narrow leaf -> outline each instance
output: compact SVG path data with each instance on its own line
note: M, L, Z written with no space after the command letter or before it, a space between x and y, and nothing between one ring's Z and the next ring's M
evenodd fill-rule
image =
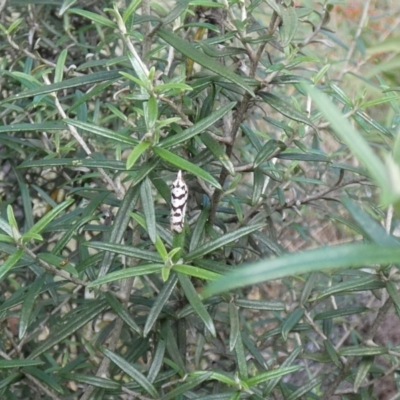
M117 27L116 23L97 13L81 9L72 8L68 10L68 13L79 15L101 25L103 25L113 29L116 29Z
M146 222L147 231L152 242L155 243L157 236L156 221L154 205L154 200L152 195L152 191L150 181L150 180L147 176L141 183L140 188L140 192L141 200Z
M159 147L154 147L153 151L160 157L171 164L183 170L187 171L209 183L218 189L223 190L217 180L208 173L199 167L184 159L174 154L169 151Z
M297 308L290 314L283 324L282 327L281 333L284 340L286 341L289 333L297 324L303 316L305 311L305 309L301 308Z
M242 77L234 73L228 68L201 52L195 47L187 41L181 38L170 31L163 28L157 29L157 35L185 56L199 64L205 68L210 70L239 86L248 92L253 98L254 94L252 90L243 79Z
M133 319L130 314L127 310L114 295L109 292L108 292L104 294L107 300L107 301L115 313L134 331L141 335L141 330L140 328Z
M115 364L123 371L137 382L152 398L159 398L158 393L156 389L147 379L147 378L122 357L106 348L100 348L104 355L108 358Z
M127 161L126 165L126 169L131 169L139 158L150 146L150 142L144 141L142 141L135 147L129 155Z
M311 120L304 115L300 112L295 109L292 105L283 100L279 97L271 93L263 92L258 93L262 99L278 112L292 120L303 123L312 127L317 131L317 129Z
M145 338L151 330L153 326L157 320L164 306L169 299L174 288L178 280L177 276L173 273L165 283L163 287L159 293L149 313L144 327L143 332Z
M21 340L24 336L29 326L32 312L36 299L40 292L44 283L44 276L39 277L30 285L24 301L22 307L20 316L19 327L19 339Z
M203 293L203 296L209 296L236 288L259 283L265 281L270 280L317 271L327 271L340 268L358 268L368 266L373 266L377 264L385 265L393 263L398 263L400 256L400 247L383 247L372 244L347 244L345 245L325 247L317 249L285 255L271 260L267 260L244 266L209 284Z
M164 265L162 264L147 264L144 265L122 269L122 270L112 272L108 274L97 279L89 284L88 287L93 287L101 285L119 280L127 279L133 277L145 275L149 275L153 273L160 272Z
M105 81L110 80L115 80L121 77L118 70L112 70L110 71L104 71L91 73L85 76L81 76L69 79L64 80L61 82L48 85L44 85L38 88L31 89L17 94L13 96L7 97L7 99L0 102L1 103L27 98L50 93L65 89L87 85Z
M93 124L75 120L70 119L66 119L65 122L70 125L74 126L85 131L101 136L116 142L121 143L128 144L134 146L138 145L138 140L130 137L130 136L118 133L106 128L97 126Z
M65 209L71 205L74 201L73 199L69 199L58 205L47 213L23 236L23 238L27 235L38 234L43 231L44 228L57 217L58 213L59 214Z
M168 137L159 143L158 147L169 148L183 142L185 142L196 135L203 132L212 125L219 120L231 110L236 104L236 102L230 102L212 113L212 114L202 119L192 126L175 135Z
M47 340L35 348L29 355L29 359L33 359L46 351L62 341L92 320L100 314L103 310L107 308L107 303L103 300L99 301L91 301L92 306L88 308L86 303L86 309L84 310L76 316L71 324L65 324L58 327L59 328L52 333ZM77 310L73 310L74 316Z
M199 376L198 376L194 378L189 378L186 382L179 384L179 386L168 393L161 398L161 400L170 400L179 398L185 393L198 386L203 382L209 378L211 376L212 372L207 372Z
M233 302L229 302L229 312L230 328L229 345L229 349L232 353L236 345L237 340L240 334L240 330L239 315L237 307Z
M256 225L244 227L240 228L235 231L226 234L210 242L204 244L200 246L196 249L188 254L185 258L187 260L193 260L202 257L207 254L232 242L238 240L238 239L264 227L264 224L256 224Z
M9 256L6 260L0 267L0 282L4 277L13 267L21 258L23 256L23 252L22 250L18 250L13 253L13 254Z
M189 278L185 274L178 273L178 278L187 299L193 308L195 312L200 318L204 323L206 327L209 331L213 337L216 337L216 332L214 324L212 319L201 300Z

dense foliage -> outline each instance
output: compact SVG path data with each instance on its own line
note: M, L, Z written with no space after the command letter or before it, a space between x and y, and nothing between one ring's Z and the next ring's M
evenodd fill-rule
M398 47L393 46L399 10L393 7L376 14L370 1L336 5L334 0L293 2L288 0L150 2L146 0L119 1L0 0L0 153L1 157L0 212L1 299L0 398L97 399L316 399L322 397L342 399L388 399L398 391L400 304L398 289L400 172ZM184 229L170 230L171 185L180 169L189 191Z

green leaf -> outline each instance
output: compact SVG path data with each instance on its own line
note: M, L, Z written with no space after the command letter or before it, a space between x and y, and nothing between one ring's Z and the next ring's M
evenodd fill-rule
M159 338L156 349L153 355L152 361L147 377L150 382L153 383L157 377L158 374L163 364L166 347L165 342Z
M122 255L125 255L129 257L141 259L154 262L160 262L162 261L159 255L155 252L141 249L125 245L116 244L93 241L94 242L89 242L83 243L83 245L101 250L108 251Z
M154 244L156 248L158 253L162 259L164 261L165 261L168 255L168 253L163 242L161 238L157 234L156 239L156 240ZM132 212L131 214L130 212L130 216L144 228L146 228L146 223L144 218L140 215Z
M388 293L394 304L397 314L398 315L400 315L400 294L398 291L396 283L392 281L387 281L386 284L386 289Z
M286 149L286 144L281 141L273 139L271 139L262 147L255 158L254 163L254 168L256 168L266 160L268 161L269 160L277 155L277 154Z
M350 307L350 306L345 308L327 311L319 313L313 317L314 321L341 317L349 315L357 314L358 315L365 312L369 310L367 307L357 307L359 306Z
M152 242L155 243L157 236L156 221L154 205L150 180L147 176L141 183L140 189L140 193L143 211L145 216L147 231Z
M344 245L325 247L297 253L285 255L271 260L267 260L244 266L208 285L203 293L206 297L236 288L259 283L265 281L296 275L318 271L328 271L333 269L346 268L359 268L378 264L385 265L398 262L400 255L400 247L383 247L372 244L348 244Z
M214 324L212 319L201 300L188 276L184 275L185 274L177 273L179 281L187 299L193 308L195 312L200 318L204 323L206 327L209 331L213 337L216 337L216 332Z
M192 389L198 386L212 375L212 372L205 372L205 373L200 376L199 376L192 378L187 379L185 383L180 383L178 387L174 389L162 397L161 400L169 400L176 399L180 398L182 394L187 393Z
M19 337L20 341L24 336L29 326L32 312L36 299L40 293L44 282L44 276L40 277L37 277L34 282L30 285L23 303L20 316L19 327Z
M342 203L347 209L353 218L357 223L363 232L365 236L375 243L384 246L399 246L400 243L395 237L388 234L381 224L374 220L370 215L365 212L354 203L350 198L347 197L342 199Z
M299 366L283 367L281 365L281 367L273 370L260 373L259 373L255 376L248 379L245 382L249 387L256 386L261 384L272 379L278 379L288 374L294 373L295 372L301 369L301 367Z
M158 104L156 99L154 96L150 96L149 100L145 103L143 105L144 109L144 113L146 124L146 125L148 132L153 132L158 116Z
M140 328L133 319L128 311L120 302L114 295L109 292L108 292L104 294L107 300L107 301L115 313L134 331L141 335L142 333Z
M107 160L89 159L67 158L69 159L61 158L54 158L52 159L47 159L29 160L25 161L16 168L20 169L25 168L40 167L65 166L76 167L99 168L121 170L126 171L126 166L125 162L114 160Z
M73 373L63 372L59 374L65 379L74 381L101 388L110 390L114 390L119 391L121 387L120 383L111 380L103 377Z
M136 52L134 54L130 52L128 52L128 58L130 62L140 81L142 81L144 85L144 87L149 88L153 85L149 78L149 72L146 66ZM147 89L143 88L141 90L142 95L143 94L147 94Z
M185 56L199 64L205 68L210 70L222 77L236 84L248 92L254 98L254 92L247 84L242 77L232 72L229 68L219 63L212 58L199 51L199 50L187 41L181 38L170 31L163 28L157 29L157 35Z
M288 356L282 363L280 367L280 369L282 369L288 367L295 362L297 358L302 351L302 346L296 346L291 352ZM271 393L274 388L279 382L281 378L282 377L277 377L279 378L274 378L269 381L266 386L264 392L264 397L267 398L267 396ZM297 366L294 367L297 368Z
M235 352L237 368L239 375L240 379L245 380L248 378L248 369L246 356L243 344L242 335L243 334L239 333L235 346Z
M166 304L170 297L174 288L175 288L178 279L175 273L171 273L167 281L159 293L149 313L143 330L143 336L146 337L151 330L153 326L157 320L165 304Z
M83 130L106 138L116 142L130 145L134 146L138 145L139 141L127 135L120 134L109 129L97 126L93 124L75 120L69 119L65 119L65 123L69 125L75 126L75 127Z
M282 26L280 27L281 43L281 47L285 47L289 45L294 37L297 31L298 25L298 18L296 12L293 7L285 7L279 4L280 12L280 16L282 20Z
M235 348L236 346L236 343L240 334L240 326L238 309L236 305L232 302L230 302L229 305L229 316L230 326L229 345L229 349L232 353Z
M5 232L8 236L12 237L13 234L12 229L12 228L7 221L0 217L0 229Z
M362 384L374 363L374 357L365 357L360 363L358 367L356 376L354 380L354 393L358 393L361 385Z
M353 356L358 357L372 356L386 354L388 353L388 349L384 346L380 346L368 347L358 345L356 346L341 347L338 351L341 356L345 356L349 357Z
M218 189L223 190L217 180L210 175L210 174L199 167L184 159L174 154L169 151L159 147L154 147L153 152L166 161L173 165L183 170L187 171L209 183Z
M33 215L33 210L32 206L33 202L30 195L29 188L25 180L24 176L22 176L20 172L13 167L13 171L17 178L18 183L20 190L23 203L25 222L25 228L29 230L34 224Z
M189 249L190 252L197 248L200 244L200 241L204 233L204 228L209 216L209 209L204 207L196 223L196 225L191 237L191 239Z
M206 146L218 161L222 162L221 163L229 173L232 176L236 175L235 174L234 166L225 151L225 147L218 142L213 138L206 132L201 134L201 139Z
M34 366L44 365L45 363L44 361L38 360L17 359L5 360L7 359L1 359L0 362L0 369L9 369L25 367Z
M322 383L322 382L325 378L326 377L322 374L312 379L306 383L302 384L299 389L289 395L286 399L287 400L294 400L304 398L303 396Z
M137 382L152 398L159 398L158 393L155 387L148 381L146 377L135 368L134 368L132 364L127 361L122 357L106 348L100 348L103 354L108 358L115 364L124 372Z
M175 135L167 137L157 145L164 148L169 148L183 142L185 142L196 135L203 132L212 125L219 120L229 112L236 104L236 102L230 102L212 113L212 114L202 119L192 126Z
M142 141L136 146L134 148L127 158L126 167L127 170L131 169L139 158L150 146L150 142L144 141Z
M123 22L126 24L128 20L138 7L141 3L141 0L132 0L126 9L124 10L123 15Z
M104 71L91 73L87 75L69 79L64 80L64 81L48 85L44 85L38 88L31 89L17 94L9 97L5 100L1 101L0 104L5 102L9 102L35 96L56 92L60 90L92 84L109 80L115 80L121 77L118 70L112 70L110 71Z
M68 10L68 13L82 16L94 22L95 23L106 26L113 29L116 29L117 27L116 23L97 13L96 13L81 9L72 8Z
M23 255L23 251L20 249L16 251L6 259L6 261L1 265L0 270L0 282L4 277L14 266L21 258Z
M161 271L164 266L163 264L145 264L147 265L142 265L134 267L127 268L117 271L112 272L108 274L97 279L89 284L88 287L93 287L112 282L138 276L147 275Z
M4 125L0 126L0 133L19 132L43 131L47 131L56 130L57 131L66 129L66 124L59 122L43 122L39 123L23 123L8 125Z
M284 303L280 301L270 300L272 301L262 300L255 300L241 299L237 298L239 299L235 299L235 303L238 307L256 310L280 311L284 311L286 308Z
M220 274L201 268L194 266L182 264L177 264L172 267L172 268L175 272L179 272L186 275L199 278L201 279L210 280L215 280L221 276Z
M107 303L103 300L97 300L95 301L90 301L90 303L87 301L81 312L77 314L78 309L74 309L71 313L75 316L72 323L61 325L53 332L46 341L40 344L29 354L28 358L33 359L38 356L45 352L68 337L74 333L79 329L91 321L107 308ZM65 320L68 317L64 317Z
M303 316L305 311L305 309L301 308L297 308L289 315L283 324L282 327L281 333L284 340L286 341L290 332L298 323Z
M304 115L300 112L295 109L292 105L286 102L279 97L271 93L263 92L259 92L258 94L262 99L278 112L292 120L303 123L314 128L315 132L317 129L311 120Z
M252 192L251 205L253 206L261 201L262 201L262 195L265 189L265 178L264 174L260 168L256 168L253 173L253 188Z
M385 286L378 276L369 274L363 277L358 277L354 279L349 279L345 281L332 286L319 293L317 299L329 296L336 293L341 293L356 291L360 291L377 289Z
M290 152L284 153L279 153L276 157L280 159L289 160L307 161L312 162L331 162L330 158L324 155L320 154L307 154Z
M51 375L35 367L24 367L22 370L23 373L31 375L39 381L43 383L47 386L48 386L57 392L61 394L65 394L63 387L57 383L57 379L52 373Z
M58 57L56 66L54 74L54 83L58 83L62 81L63 79L64 70L65 62L68 52L68 50L67 49L63 49Z
M226 234L212 241L206 243L200 246L193 251L186 255L185 260L193 260L202 257L207 254L232 242L255 231L260 229L266 225L262 224L256 224L256 225L244 227L238 229L232 232Z
M179 17L188 7L190 0L181 0L176 2L176 4L174 8L170 10L163 20L163 25L165 26L169 24Z
M25 240L28 235L38 234L43 231L45 227L57 217L57 215L74 203L74 199L69 199L58 205L42 217L27 233L23 235L23 240L24 238Z
M340 360L336 350L333 345L331 341L329 339L325 339L327 340L324 340L324 347L329 356L333 362L338 368L342 368L343 366Z

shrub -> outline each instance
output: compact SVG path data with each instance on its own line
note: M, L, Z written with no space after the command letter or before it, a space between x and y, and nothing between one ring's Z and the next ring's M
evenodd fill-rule
M394 374L399 367L396 332L400 307L397 282L400 249L397 237L399 202L399 145L396 134L399 110L395 75L381 53L389 42L378 36L380 25L363 30L369 8L367 1L353 32L345 31L351 10L328 3L314 7L293 5L291 1L220 2L183 1L168 5L135 0L111 6L106 1L84 3L43 1L22 2L11 0L1 14L1 145L2 165L0 238L3 263L0 269L2 332L0 387L2 398L75 398L250 399L351 398L383 398L380 390L397 392ZM371 39L369 53L376 65L362 60L366 38ZM331 29L335 24L347 41Z

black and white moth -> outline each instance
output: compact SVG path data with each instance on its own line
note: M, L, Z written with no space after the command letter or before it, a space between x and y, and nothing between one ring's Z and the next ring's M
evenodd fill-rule
M172 183L171 188L171 214L170 218L171 226L171 230L178 233L182 232L184 226L184 222L188 197L188 188L182 176L182 171L179 171L176 180Z

